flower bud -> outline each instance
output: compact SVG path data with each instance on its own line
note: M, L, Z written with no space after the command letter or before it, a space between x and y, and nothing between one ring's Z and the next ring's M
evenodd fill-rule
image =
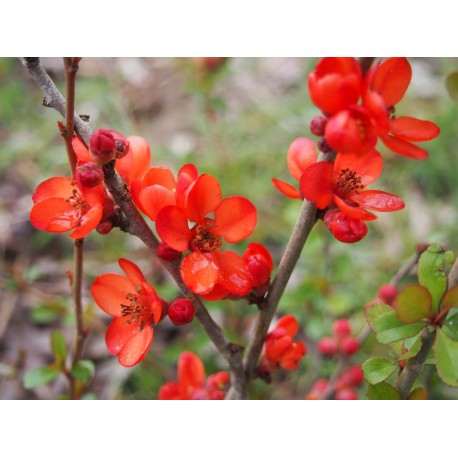
M76 169L75 176L77 184L79 188L87 187L91 188L97 186L102 182L103 176L103 172L101 168L97 163L93 162L87 162Z
M340 351L344 354L348 356L349 356L357 352L359 348L359 341L353 336L347 336L341 341L340 346Z
M346 319L338 319L340 320L336 320L333 324L333 331L334 335L338 338L342 338L348 336L351 332L351 327L349 321Z
M335 208L327 211L324 217L324 223L329 232L338 240L345 243L355 243L362 239L366 236L368 229L366 225L362 220L354 219L343 213L339 210Z
M338 351L338 345L337 340L333 337L324 337L319 340L317 345L318 351L322 354L327 356L331 356L335 355Z
M157 250L157 254L160 258L165 260L168 261L172 261L179 258L181 254L182 253L178 251L173 249L163 242L162 242L158 245Z
M192 321L194 317L195 313L195 308L193 303L188 299L178 297L171 303L168 309L168 314L171 321L176 325L184 325Z
M96 231L102 235L106 235L107 234L111 231L113 227L113 223L109 220L104 220L106 221L101 221L96 227Z
M326 141L324 137L319 140L317 145L319 150L324 153L329 153L334 151L328 144Z
M311 120L310 125L310 127L311 133L315 135L320 137L324 136L326 123L327 123L327 118L323 116L316 116Z
M116 151L116 145L115 140L113 135L110 131L103 129L98 129L91 135L90 142L90 151L91 155L95 162L104 165L115 159Z
M358 395L353 389L349 388L342 388L344 389L336 391L336 397L335 395L336 400L358 400Z
M108 131L112 134L115 142L116 150L115 155L116 159L120 159L127 155L129 151L130 147L129 141L123 135L118 132L112 130Z
M385 284L381 286L380 287L377 294L378 298L384 303L392 306L398 294L398 290L397 289L394 285L389 284Z

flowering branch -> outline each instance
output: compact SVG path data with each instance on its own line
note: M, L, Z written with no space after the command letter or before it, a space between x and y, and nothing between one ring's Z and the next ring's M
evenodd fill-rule
M181 277L179 266L179 261L168 261L158 258L163 266L171 275L185 296L193 300L196 310L196 317L216 347L229 364L231 372L231 382L239 399L246 397L246 387L242 359L242 347L228 341L219 325L214 321L199 297L195 296L186 286ZM123 229L132 235L139 237L156 257L156 250L159 242L133 202L128 188L114 168L115 162L113 161L103 167L105 184L116 202L120 207L127 218L127 222ZM21 61L42 90L45 96L43 105L55 109L64 116L66 112L67 105L62 95L50 78L46 71L41 65L38 58L22 58ZM82 120L75 113L74 120L75 129L87 145L92 132L90 125Z
M401 399L406 399L417 377L422 371L427 358L434 344L436 332L436 328L429 330L426 327L421 334L421 347L419 353L409 360L406 365L399 375L394 385L395 389L399 392ZM448 277L448 290L458 285L458 259L457 257ZM445 315L439 324L437 325L441 327L444 319L445 319Z

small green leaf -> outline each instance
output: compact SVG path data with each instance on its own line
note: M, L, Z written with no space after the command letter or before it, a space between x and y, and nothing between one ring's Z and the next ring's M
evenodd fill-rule
M95 367L94 363L90 360L81 360L72 368L71 373L73 377L86 383L92 378L95 372Z
M456 259L456 258L455 254L451 251L450 252L449 250L444 252L444 256L445 262L451 265L453 265Z
M384 380L390 376L398 367L397 363L383 357L375 357L368 360L363 363L362 368L364 375L366 381L370 384L374 385Z
M445 85L450 97L456 102L458 102L458 72L451 72L447 77L445 83Z
M442 300L442 308L458 308L458 285L456 285L448 290L444 296Z
M367 389L366 394L369 400L399 400L401 399L400 395L394 387L385 382L383 382L373 385L368 385Z
M410 400L427 400L428 398L428 394L425 388L423 387L417 387L410 393L407 399Z
M374 323L374 331L375 331L377 340L381 343L386 344L404 339L409 337L413 337L421 331L425 325L424 323L420 323L404 324L398 319L393 309L379 316Z
M374 331L374 325L376 320L381 316L387 313L389 313L393 310L391 306L381 303L379 304L374 304L367 306L366 306L365 310L366 318L368 323Z
M31 389L41 385L47 384L59 376L61 372L54 367L46 366L41 366L27 371L23 381L25 389Z
M417 322L430 316L431 312L432 300L431 295L426 287L419 285L408 285L399 292L396 301L395 312L400 321L407 324Z
M435 350L435 359L437 371L443 382L451 386L458 387L458 342L453 340L445 334L445 333L442 329L438 328L436 332L436 336L434 348Z
M89 393L86 393L81 396L81 400L97 400L97 398L96 394L92 392L87 392Z
M418 354L421 348L421 340L418 336L414 341L408 349L408 351L399 355L398 360L399 361L407 360Z
M445 326L453 332L458 335L458 313L454 313L453 315L449 316L448 317L444 324Z
M421 254L418 265L418 275L419 283L428 289L432 298L432 308L435 313L437 313L439 309L439 305L444 294L447 289L447 277L445 272L445 268L447 263L444 251L439 244L434 244L430 246Z
M63 368L65 364L67 353L66 343L64 338L62 334L58 331L53 331L51 335L51 346L55 359L57 367Z

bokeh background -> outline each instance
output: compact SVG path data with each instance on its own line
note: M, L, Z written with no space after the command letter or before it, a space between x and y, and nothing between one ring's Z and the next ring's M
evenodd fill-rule
M307 124L319 112L309 101L306 79L317 58L229 58L217 69L209 70L205 60L187 58L83 58L78 73L76 111L89 115L94 128L116 129L125 135L145 136L151 146L153 165L164 165L176 172L184 163L194 162L202 173L210 173L220 180L224 196L244 195L258 208L258 226L248 241L266 244L278 264L301 205L282 196L272 187L271 178L290 179L286 164L287 147L298 135L312 138ZM397 106L397 113L435 121L442 129L439 138L424 145L431 155L426 161L413 161L379 148L384 156L384 173L373 187L400 195L407 204L402 212L383 214L369 225L369 236L355 245L337 243L319 221L311 235L279 306L279 313L293 313L301 323L300 339L305 340L310 351L296 372L277 372L271 385L255 381L250 394L253 399L303 399L316 378L331 376L337 362L320 357L316 351L316 340L331 333L332 322L338 317L348 317L356 334L364 331L366 324L362 306L374 297L380 284L388 282L393 274L414 255L418 244L436 242L458 253L458 119L458 107L446 90L445 78L458 68L458 58L412 58L413 79L405 97ZM58 329L72 342L74 320L65 270L72 267L72 241L67 236L37 232L28 221L33 189L45 178L70 174L65 150L56 125L61 115L41 106L43 94L16 58L0 58L0 247L2 255L0 277L0 399L54 399L66 396L67 382L63 377L33 390L24 390L22 381L25 371L53 361L49 341L51 330ZM125 257L137 263L162 296L171 300L179 291L138 240L115 229L108 237L92 233L85 243L84 291L85 321L89 329L84 355L96 363L96 372L86 397L100 399L156 399L160 384L176 378L176 361L183 350L195 351L204 361L207 373L228 369L196 322L177 328L165 319L157 329L152 347L144 362L132 369L122 368L105 348L104 333L110 318L98 310L88 292L92 281L100 273L119 272L117 258ZM247 344L257 309L241 301L210 303L208 309L235 342ZM421 379L434 399L458 399L458 390L445 387L427 365ZM380 346L370 334L351 362L361 363L370 356L387 355L387 347ZM41 61L62 91L64 84L62 59L45 58ZM414 276L404 279L404 283L414 282Z

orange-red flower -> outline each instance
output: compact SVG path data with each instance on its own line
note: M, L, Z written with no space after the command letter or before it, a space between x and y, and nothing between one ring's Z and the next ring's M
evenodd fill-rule
M270 279L271 273L274 267L273 261L271 256L267 249L263 245L256 243L250 243L248 247L243 254L242 257L245 262L252 277L252 289L251 293L258 297L264 296L270 285Z
M30 221L36 229L54 233L61 233L73 230L69 236L76 239L86 237L102 220L105 202L108 200L102 184L91 188L85 187L78 187L74 179L66 177L55 177L44 181L37 188L32 197L34 203L30 215Z
M299 325L296 318L291 315L284 315L277 323L274 329L268 333L266 337L264 354L261 359L260 368L261 372L270 372L274 370L279 366L288 370L296 370L302 358L307 354L307 350L303 342L299 341L292 341L299 329Z
M169 247L180 252L193 251L182 260L181 275L186 285L196 294L208 294L219 284L218 296L229 294L244 295L251 291L252 279L245 261L233 251L219 252L223 239L231 244L239 242L251 234L256 224L256 208L244 197L230 197L222 199L220 185L214 177L204 174L191 184L186 192L182 207L174 205L163 207L158 213L156 219L156 229L163 242ZM195 223L193 227L189 228L189 221Z
M308 167L301 176L300 183L300 191L304 198L315 203L317 208L324 209L329 206L336 206L345 214L352 218L368 221L377 217L367 210L374 210L384 212L400 210L405 206L401 198L393 194L376 190L365 190L365 187L377 179L382 172L382 157L377 151L373 150L363 156L356 154L337 154L336 158L334 163L326 162L318 162Z
M161 386L158 396L159 400L223 400L225 395L223 391L224 385L228 383L230 379L229 373L222 371L214 374L205 379L205 368L200 358L187 350L180 355L178 362L178 380L166 383Z
M323 218L326 229L338 240L345 243L354 243L363 239L366 235L368 231L367 225L360 219L353 218L347 215L336 208L332 208L326 212Z
M304 171L311 165L317 161L317 155L314 143L310 139L303 137L299 137L292 142L287 153L287 164L291 175L298 181L299 181ZM272 181L275 186L281 193L290 198L295 199L300 199L302 198L298 190L291 185L283 181L273 178Z
M158 323L163 316L163 309L162 302L153 287L147 283L141 270L131 261L124 259L119 259L119 265L126 275L110 274L105 274L97 277L91 288L91 293L96 303L101 309L114 318L107 329L106 334L106 342L108 350L111 354L118 356L119 363L126 367L131 367L142 360L152 344L154 331L152 326Z

